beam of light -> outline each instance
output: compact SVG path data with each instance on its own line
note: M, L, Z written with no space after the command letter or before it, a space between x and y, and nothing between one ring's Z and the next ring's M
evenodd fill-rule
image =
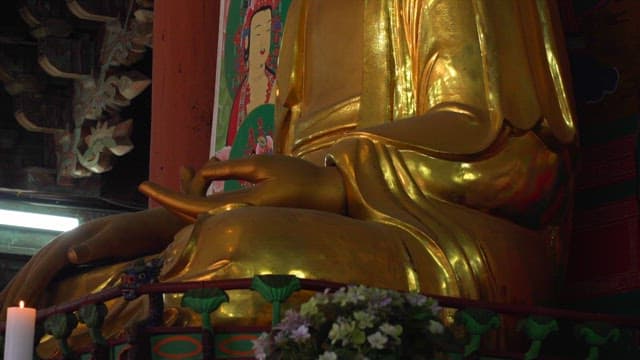
M56 231L68 231L80 225L78 219L69 217L58 216L43 214L26 212L0 209L0 225L4 225L38 229Z

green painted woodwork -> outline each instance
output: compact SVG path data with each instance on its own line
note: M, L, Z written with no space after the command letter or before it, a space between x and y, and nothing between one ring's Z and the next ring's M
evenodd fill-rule
M245 358L253 356L253 347L252 340L257 339L261 334L257 332L250 332L246 333L236 333L216 334L215 339L215 359L222 359Z
M482 336L490 330L498 328L501 324L500 317L495 312L488 310L471 308L467 308L462 310L457 311L454 318L456 323L463 325L470 336L470 339L464 350L464 356L466 357L476 352L479 348Z
M69 346L67 340L73 330L78 325L78 321L75 315L71 313L66 313L64 314L55 314L50 316L46 319L44 324L45 332L52 335L57 341L64 358L69 358L73 356L73 352Z
M101 330L104 320L108 312L107 306L103 303L97 304L90 304L83 307L78 310L78 320L81 322L86 324L89 329L92 340L95 345L100 345L104 346L107 345L107 341L103 336Z
M202 323L202 327L213 334L213 330L210 318L210 314L219 308L222 303L230 301L226 292L217 288L203 288L201 289L196 289L187 291L182 298L181 305L191 309L200 315Z
M272 304L273 308L272 321L272 325L275 325L279 323L281 318L281 304L289 298L294 292L298 291L301 287L299 279L292 275L257 275L252 279L251 289L256 291L262 295L266 300Z
M151 337L152 360L167 360L171 359L194 360L203 360L202 345L202 334L195 333L193 334L171 334L155 335Z
M520 321L518 329L523 331L532 342L529 349L525 355L524 360L530 360L537 359L540 353L542 342L546 339L548 335L559 330L558 322L552 318L544 316L530 316Z
M110 356L110 360L118 360L120 353L129 345L125 343L121 343L116 345L111 348Z
M589 346L589 352L586 360L598 360L600 353L600 348L602 347L611 341L617 341L620 336L620 330L608 324L599 322L586 322L586 323L575 326L576 336L583 341Z

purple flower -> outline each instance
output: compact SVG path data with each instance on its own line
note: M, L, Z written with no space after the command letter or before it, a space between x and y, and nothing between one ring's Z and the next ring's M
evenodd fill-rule
M298 328L294 329L291 333L291 337L294 341L299 343L304 341L310 338L309 329L306 325L300 325Z
M270 336L266 333L262 333L258 338L252 341L253 345L254 355L258 360L265 360L267 355L271 352L271 341Z
M387 296L382 298L376 299L372 299L369 305L369 309L375 310L384 308L392 303L392 298Z
M281 330L279 331L290 333L302 325L309 326L309 320L301 315L297 312L293 310L287 310L285 316L279 324L274 327L275 330Z

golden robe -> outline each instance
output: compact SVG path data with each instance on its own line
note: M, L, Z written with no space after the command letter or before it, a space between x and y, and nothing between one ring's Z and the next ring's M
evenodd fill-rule
M567 89L562 39L554 6L543 0L510 1L504 0L441 1L399 0L348 2L295 2L290 9L278 73L279 95L278 138L282 152L338 166L345 180L348 194L348 217L395 226L418 241L406 246L409 266L406 287L444 294L504 301L529 301L549 296L551 271L562 256L562 228L570 198L571 172L568 145L575 141L575 128ZM455 113L439 123L416 125L423 115L433 111Z

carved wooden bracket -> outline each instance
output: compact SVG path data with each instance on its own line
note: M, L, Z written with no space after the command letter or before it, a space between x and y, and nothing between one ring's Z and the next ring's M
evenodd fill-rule
M128 70L127 67L140 60L151 46L153 14L153 2L149 0L52 0L46 1L22 0L19 9L20 16L31 29L30 34L39 41L33 43L37 63L40 69L14 64L0 57L0 78L9 94L14 97L16 119L26 130L54 135L58 160L57 168L59 183L69 183L59 179L85 177L109 171L113 166L113 156L124 156L134 148L130 138L134 119L121 120L119 112L150 85L151 80L139 72ZM51 77L63 79L52 84Z

